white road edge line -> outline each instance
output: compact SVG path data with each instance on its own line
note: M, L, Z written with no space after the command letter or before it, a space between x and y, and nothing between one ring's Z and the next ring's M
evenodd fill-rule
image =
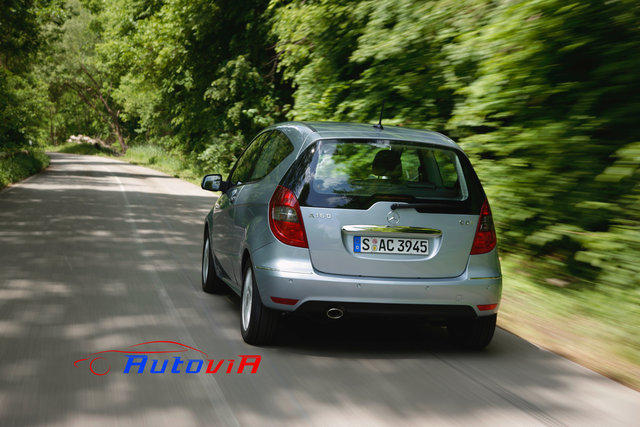
M226 422L233 420L231 424L239 426L240 424L225 397L221 387L213 376L206 377L212 381L204 381L204 376L197 375L212 405L214 412L218 413L221 421ZM156 284L161 285L153 287L159 291L160 298L171 313L178 319L180 319L179 313L172 301L158 276L157 271L158 267L153 260L149 260L156 268L151 272L155 277ZM125 187L120 179L117 175L112 175L119 187L125 201L125 208L129 217L133 218L133 213L131 210ZM138 230L134 222L130 222L136 243L144 249L144 243L140 237ZM195 342L188 329L182 323L181 327L186 335L190 338L191 342ZM109 173L114 173L106 165L100 166Z

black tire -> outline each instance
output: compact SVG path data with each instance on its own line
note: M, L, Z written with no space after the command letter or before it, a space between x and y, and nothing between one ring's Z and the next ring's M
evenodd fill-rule
M451 321L447 326L449 334L454 344L460 347L471 350L480 350L486 347L491 341L495 331L497 315L479 317L475 319L470 319Z
M243 271L243 282L241 296L242 300L240 325L243 340L247 343L253 345L267 345L274 342L280 318L280 312L276 311L264 306L260 297L254 273L251 262L247 261L244 266ZM251 301L248 311L249 316L246 322L245 320L246 302ZM246 295L245 290L246 286L251 286L249 295ZM249 284L247 278L248 274L251 274Z
M207 293L221 293L225 291L225 284L219 277L216 272L214 259L211 253L211 246L208 234L208 232L206 232L204 237L202 262L201 279L203 291Z

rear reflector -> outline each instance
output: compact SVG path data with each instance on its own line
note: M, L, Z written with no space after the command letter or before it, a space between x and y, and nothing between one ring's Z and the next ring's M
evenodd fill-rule
M478 223L471 251L471 255L482 254L490 252L496 245L497 240L490 207L487 199L486 198L482 206Z
M269 208L269 221L270 227L275 237L285 244L304 248L308 248L306 234L298 201L296 197L291 190L279 185L276 189L270 201Z
M478 310L483 311L492 310L496 308L497 306L497 304L489 304L487 305L479 305L477 306Z
M276 303L280 304L289 305L294 305L300 300L296 299L292 299L276 297L271 297L271 300Z

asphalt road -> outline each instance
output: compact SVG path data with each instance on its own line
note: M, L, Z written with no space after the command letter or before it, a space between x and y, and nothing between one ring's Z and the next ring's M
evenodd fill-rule
M52 164L47 171L0 192L0 425L67 424L141 425L146 424L198 425L313 424L318 425L403 424L555 424L628 425L640 423L640 394L499 329L491 346L479 354L453 350L441 330L422 325L393 322L344 323L328 325L289 320L284 326L277 346L259 348L246 345L241 338L239 300L229 295L205 295L200 288L200 258L203 219L215 197L191 184L145 168L99 157L52 154ZM156 340L176 341L200 349L216 360L246 354L261 354L262 361L257 374L123 374L124 356L111 363L112 369L106 376L93 376L84 364L74 367L73 362L91 353Z

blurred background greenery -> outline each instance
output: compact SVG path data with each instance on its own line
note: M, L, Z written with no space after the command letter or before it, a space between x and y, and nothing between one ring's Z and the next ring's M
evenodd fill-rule
M505 274L502 325L637 387L640 381L640 3L636 0L270 0L4 0L0 12L0 149L6 158L46 145L73 152L73 146L63 144L70 135L85 134L104 142L126 158L194 181L203 172L227 172L248 141L264 126L287 119L376 122L381 103L385 100L385 123L440 131L457 140L470 156L488 192L498 229Z

